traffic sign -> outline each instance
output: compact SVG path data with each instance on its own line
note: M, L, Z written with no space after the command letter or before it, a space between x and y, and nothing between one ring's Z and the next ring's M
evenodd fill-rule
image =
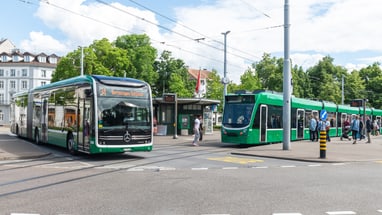
M322 120L326 120L327 118L327 112L324 108L323 111L322 109L320 113L320 117Z

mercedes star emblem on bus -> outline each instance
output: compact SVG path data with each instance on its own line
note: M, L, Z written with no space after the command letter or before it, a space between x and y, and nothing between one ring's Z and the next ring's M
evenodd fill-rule
M129 143L131 140L131 136L127 130L126 131L126 132L123 137L123 141L127 143Z

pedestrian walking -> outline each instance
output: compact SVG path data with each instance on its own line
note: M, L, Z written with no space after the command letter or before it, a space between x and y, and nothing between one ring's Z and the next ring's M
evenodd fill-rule
M360 124L357 114L353 119L351 123L351 127L353 140L353 144L354 144L358 143L356 142L357 140L357 135L359 131L359 126L360 128L359 124Z
M309 126L310 132L310 139L311 141L315 141L316 137L317 122L313 115L312 114L310 121L310 128Z
M371 143L371 139L370 135L372 130L373 125L372 124L369 116L367 116L366 121L366 126L367 138L367 142L365 143Z
M360 140L365 139L364 131L363 127L364 129L364 125L363 121L364 119L362 116L359 120L359 128L358 135Z
M330 133L330 126L331 124L328 118L325 123L326 136L326 140L329 142L331 141L329 133Z
M373 129L372 127L373 133L373 135L378 136L379 134L379 127L377 121L378 120L374 120L373 125Z
M194 129L193 127L194 135L194 139L192 143L193 146L199 146L198 141L199 143L200 135L200 125L201 115L197 115L194 121Z
M200 136L199 141L202 141L203 139L203 120L201 117L200 121L199 132Z

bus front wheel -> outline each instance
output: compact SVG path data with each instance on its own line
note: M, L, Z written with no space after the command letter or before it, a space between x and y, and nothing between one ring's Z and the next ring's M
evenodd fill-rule
M67 140L67 148L70 154L75 155L76 153L75 147L74 144L75 146L74 137L71 135L70 134Z

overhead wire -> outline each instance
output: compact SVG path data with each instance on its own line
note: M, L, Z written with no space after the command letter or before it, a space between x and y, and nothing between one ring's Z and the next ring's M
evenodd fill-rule
M128 14L138 19L146 22L173 33L180 36L188 39L202 44L219 51L223 51L225 50L201 41L205 38L209 38L209 37L186 26L181 23L181 26L198 34L204 37L202 38L196 39L189 36L172 30L164 26L157 24L142 17L140 17L127 11L114 6L105 2L101 0L95 0L98 2L115 9ZM38 1L54 7L75 15L80 16L105 25L131 34L133 33L128 30L113 24L105 22L101 20L73 11L50 2L47 0L36 0ZM159 15L164 18L176 23L176 21L153 10L132 0L128 0L154 13ZM175 45L166 44L167 46L175 48L204 58L208 58L207 56L198 54L194 52L184 49ZM252 62L253 60L241 55L233 53L228 53L231 55ZM235 48L230 47L230 49L235 50L248 55L252 57L260 58L256 56L251 56L251 54L247 53ZM38 6L34 3L30 1L24 0L18 0L21 2ZM165 42L157 40L150 38L152 41L160 43L165 45ZM222 45L223 43L214 39L211 40ZM213 58L208 59L221 63L223 61L219 61ZM237 65L231 64L230 65L240 68L243 68Z

